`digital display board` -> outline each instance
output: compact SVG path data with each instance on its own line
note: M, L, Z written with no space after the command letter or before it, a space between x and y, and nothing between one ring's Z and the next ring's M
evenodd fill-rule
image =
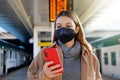
M62 11L65 10L67 10L67 0L49 0L49 20L50 22L54 22L57 14Z

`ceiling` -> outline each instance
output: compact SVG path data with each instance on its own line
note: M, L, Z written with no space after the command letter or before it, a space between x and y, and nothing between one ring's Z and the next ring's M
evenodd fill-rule
M8 33L6 34L10 34L14 36L21 41L26 42L30 41L29 40L33 35L33 31L34 27L38 26L42 27L43 26L51 26L50 22L49 21L49 0L0 0L0 26L5 29L6 29ZM119 17L117 16L115 16L115 13L120 13L119 9L118 8L120 1L118 0L80 0L73 0L73 9L78 15L80 19L84 29L86 36L86 37L88 40L89 41L93 41L93 40L114 34L119 34L120 30L119 22ZM115 11L114 15L113 13L110 14L111 8L114 8L112 9L117 11ZM2 33L0 33L0 34L4 34ZM113 20L115 21L110 21ZM115 26L117 25L118 27ZM116 17L113 17L114 16Z
M120 14L119 16L120 12L120 8L119 10L120 4L120 0L102 0L98 3L96 3L97 6L92 9L93 10L86 12L89 14L91 12L95 12L91 14L93 15L89 15L91 16L86 20L85 19L85 23L83 20L83 25L86 35L87 38L92 38L93 36L93 38L98 36L100 38L104 38L119 34L120 34L120 24L119 22L120 18ZM95 0L98 1L100 0Z
M24 26L24 25L20 19L18 18L16 14L12 8L9 4L7 0L0 0L0 26L5 29L8 33L7 33L9 36L9 33L13 35L14 36L15 36L22 41L26 42L28 38L32 37L31 36L27 30ZM26 36L23 36L24 35Z

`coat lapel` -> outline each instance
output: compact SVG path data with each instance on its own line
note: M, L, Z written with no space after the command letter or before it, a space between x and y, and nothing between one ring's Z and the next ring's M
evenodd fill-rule
M87 52L84 46L82 46L82 50L81 63L81 80L89 80L87 79L88 73L88 68L89 70L88 66L89 67L88 63L89 64L87 60L89 59L87 59L88 55Z

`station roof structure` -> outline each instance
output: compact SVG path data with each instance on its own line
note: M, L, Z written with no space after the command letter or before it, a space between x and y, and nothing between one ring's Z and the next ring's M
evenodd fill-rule
M1 31L0 34L0 39L3 39L12 43L24 46L28 46L29 48L29 38L30 40L33 36L33 31L34 27L38 26L43 27L41 26L46 26L50 27L51 26L49 20L49 8L50 8L49 4L50 0L0 0L0 27L1 27L7 31ZM66 0L72 4L72 10L76 12L80 19L84 29L86 37L89 42L105 37L111 36L114 34L119 34L120 32L120 22L119 24L120 16L120 9L119 11L120 4L119 6L120 0ZM59 1L61 0L57 0ZM73 2L70 2L71 1Z

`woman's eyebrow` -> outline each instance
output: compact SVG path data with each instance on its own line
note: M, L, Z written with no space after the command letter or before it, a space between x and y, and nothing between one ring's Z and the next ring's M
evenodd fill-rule
M71 24L71 22L67 22L66 24ZM61 25L61 23L56 23L57 25Z
M62 25L60 23L56 23L58 25Z
M71 24L71 22L67 22L66 24Z

